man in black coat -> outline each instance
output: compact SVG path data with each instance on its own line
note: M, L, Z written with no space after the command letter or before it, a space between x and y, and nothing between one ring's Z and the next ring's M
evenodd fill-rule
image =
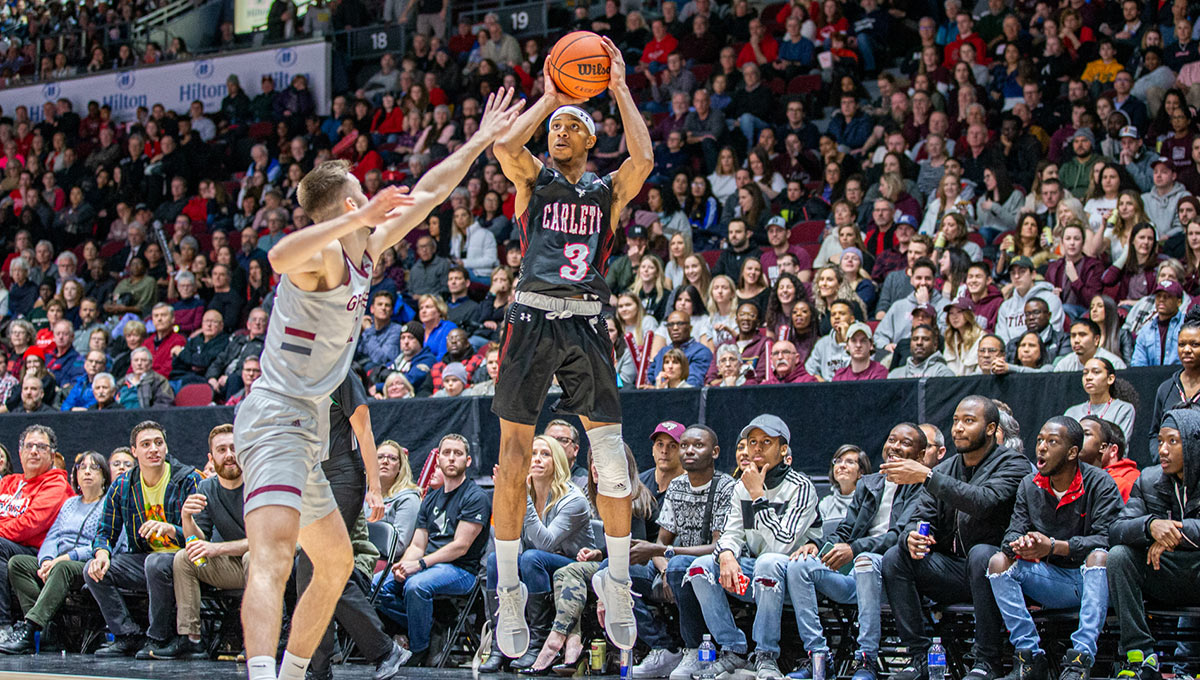
M224 351L229 343L229 335L224 332L224 324L220 311L210 309L203 314L201 326L201 333L190 338L174 357L169 378L173 381L179 380L183 385L204 382L207 371Z

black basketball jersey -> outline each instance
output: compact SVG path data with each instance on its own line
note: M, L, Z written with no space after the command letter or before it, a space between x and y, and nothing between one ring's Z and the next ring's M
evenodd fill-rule
M613 197L612 174L601 177L586 171L577 184L571 184L559 171L544 167L539 174L526 211L517 219L523 256L520 275L516 290L564 297L594 295L607 304L611 294L605 278L607 264L616 238L610 221Z

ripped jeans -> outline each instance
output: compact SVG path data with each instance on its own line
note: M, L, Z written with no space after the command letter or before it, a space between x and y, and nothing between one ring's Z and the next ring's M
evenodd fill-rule
M697 558L688 569L684 583L690 583L701 608L705 622L716 643L724 650L744 655L750 650L745 635L735 624L728 600L730 596L744 602L751 602L757 605L752 633L758 652L778 656L782 610L786 594L788 555L780 553L766 553L755 558L745 557L738 559L742 572L752 578L744 596L729 593L720 586L720 567L714 556L708 555Z
M1011 568L999 574L987 574L998 607L1009 631L1010 641L1016 650L1032 650L1036 653L1042 652L1039 635L1025 601L1026 595L1047 609L1067 609L1080 608L1078 629L1071 635L1073 649L1086 651L1094 657L1097 650L1097 639L1106 619L1109 593L1106 567L1094 567L1064 568L1041 562L1017 560Z
M881 605L884 600L881 565L883 556L873 553L862 553L852 560L853 569L848 575L829 569L815 556L792 561L788 567L787 587L795 612L799 633L807 652L830 652L818 614L818 593L837 603L858 605L859 614L858 653L874 658L878 656L881 636Z

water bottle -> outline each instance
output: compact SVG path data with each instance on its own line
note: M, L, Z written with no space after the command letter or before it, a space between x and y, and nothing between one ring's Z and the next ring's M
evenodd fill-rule
M945 650L942 645L940 637L934 637L928 652L927 660L928 676L929 680L944 680L946 676L946 655Z
M710 634L704 634L701 645L698 649L698 653L699 669L697 674L700 680L715 680L714 666L716 659L716 649Z

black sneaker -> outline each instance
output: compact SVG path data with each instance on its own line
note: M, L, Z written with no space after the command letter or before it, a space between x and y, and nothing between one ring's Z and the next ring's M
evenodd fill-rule
M427 663L429 659L429 648L420 652L411 652L407 660L403 665L405 667L424 667Z
M1117 674L1118 680L1163 680L1156 653L1145 656L1141 650L1129 650L1127 654L1126 667Z
M964 677L964 680L995 680L997 675L991 664L985 661L977 661ZM1036 658L1040 657L1041 661L1042 674L1033 676L1038 680L1046 680L1047 676L1045 654L1040 654ZM1032 680L1032 678L1022 677L1022 680Z
M102 646L96 650L95 655L99 657L125 657L133 655L139 652L146 643L146 638L139 634L124 635L117 636L111 641Z
M1049 680L1048 661L1044 653L1035 654L1031 648L1023 650L1015 650L1012 670L1000 680ZM985 667L977 664L977 666L984 669L980 672L990 672L990 667Z
M389 680L399 673L411 656L411 652L393 641L392 647L388 654L377 663L375 672L373 676L373 680Z
M164 650L170 645L170 641L159 641L152 638L147 638L144 646L139 649L135 655L135 659L140 660L153 660L152 652L157 651ZM160 656L160 660L164 658Z
M28 620L21 620L14 625L9 635L0 644L0 653L15 655L29 654L33 652L35 647L35 628Z
M188 660L208 660L210 656L207 648L203 641L191 641L187 635L179 635L165 645L156 645L150 648L149 653L151 658L161 660L183 659Z
M1094 657L1090 654L1084 651L1076 649L1071 649L1064 656L1061 664L1062 668L1059 680L1090 680L1090 675L1091 669L1094 663Z
M892 680L928 680L928 670L925 664L914 662L892 675Z
M869 656L864 653L856 653L853 660L852 669L852 676L851 680L877 680L880 670L877 659Z
M331 667L321 671L314 669L311 665L306 669L305 680L333 680L334 676Z

